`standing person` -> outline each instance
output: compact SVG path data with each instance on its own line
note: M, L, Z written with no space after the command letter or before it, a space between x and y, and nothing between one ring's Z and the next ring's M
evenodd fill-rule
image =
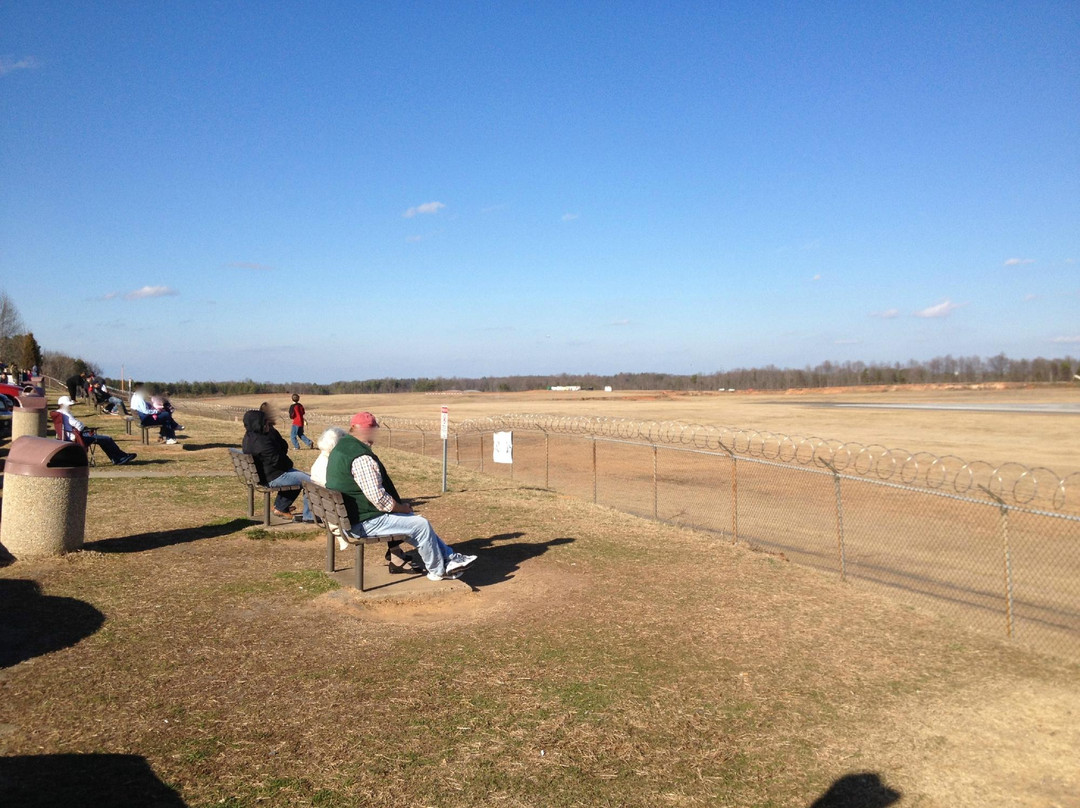
M76 374L67 378L65 383L67 388L69 397L73 402L77 400L79 389L82 384L84 374Z
M130 403L131 409L140 420L141 425L151 427L155 426L159 427L159 439L170 445L176 444L175 431L178 426L169 412L157 410L147 401L144 384L138 382L134 385Z
M341 492L352 525L351 532L369 537L399 534L409 535L409 544L415 546L427 570L429 580L437 581L459 577L462 571L476 560L476 556L457 553L436 534L428 520L414 513L411 505L403 502L385 468L372 449L379 427L376 417L369 412L359 412L351 418L349 434L341 437L331 452L327 467L327 488Z
M303 405L299 403L300 396L294 393L291 398L293 403L290 405L289 414L291 421L291 440L293 448L300 449L298 439L304 443L307 448L313 448L313 443L304 433L304 428L306 423L305 416L305 409Z
M70 407L74 402L67 396L61 396L58 400L58 410L63 415L64 434L61 439L68 440L73 432L79 432L87 444L95 444L101 447L112 462L117 465L123 465L129 463L138 456L134 453L127 453L120 448L112 437L95 433L86 429L85 425L74 417L70 412Z
M308 474L294 469L292 461L288 456L288 445L268 420L266 414L260 409L247 411L243 418L245 433L242 444L242 451L253 456L261 483L273 488L295 486L311 479ZM278 491L272 513L283 518L293 520L292 505L301 492L297 491ZM305 495L303 502L302 521L311 523L314 519Z

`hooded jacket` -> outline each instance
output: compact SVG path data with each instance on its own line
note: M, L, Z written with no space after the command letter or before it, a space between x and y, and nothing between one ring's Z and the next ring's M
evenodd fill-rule
M243 422L246 430L242 444L243 453L252 455L262 483L268 484L282 474L293 469L293 463L287 454L288 444L276 430L268 426L264 412L257 410L250 410L243 415Z

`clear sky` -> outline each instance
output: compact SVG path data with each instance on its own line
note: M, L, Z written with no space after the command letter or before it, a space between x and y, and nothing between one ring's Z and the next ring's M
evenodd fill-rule
M160 379L333 380L390 376L639 371L699 372L770 363L795 366L844 359L899 361L945 354L1080 355L1080 3L455 2L451 3L275 2L63 2L6 0L0 4L0 281L44 347L84 355L110 372Z

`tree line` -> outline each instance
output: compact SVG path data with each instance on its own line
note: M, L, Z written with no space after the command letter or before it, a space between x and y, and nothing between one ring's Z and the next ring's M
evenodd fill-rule
M777 390L824 387L953 383L973 384L991 382L1041 383L1072 382L1080 369L1080 361L1072 357L1013 359L1001 354L989 357L947 355L924 361L910 360L906 363L827 362L798 369L770 365L758 368L742 368L705 374L677 374L652 372L607 374L569 374L468 377L434 377L382 378L317 384L308 382L274 383L250 380L150 382L152 386L170 391L174 395L201 396L297 393L311 395L465 391L516 392L575 385L588 389L618 389L700 391L736 389Z

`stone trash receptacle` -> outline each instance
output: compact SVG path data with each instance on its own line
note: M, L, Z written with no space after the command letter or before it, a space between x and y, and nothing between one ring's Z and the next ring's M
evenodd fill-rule
M41 396L24 394L16 397L17 406L12 413L12 441L24 436L46 437L46 426L48 418L46 397Z
M0 521L0 544L17 559L57 555L80 549L84 541L89 469L85 450L73 443L24 435L11 443L4 470L3 511Z

